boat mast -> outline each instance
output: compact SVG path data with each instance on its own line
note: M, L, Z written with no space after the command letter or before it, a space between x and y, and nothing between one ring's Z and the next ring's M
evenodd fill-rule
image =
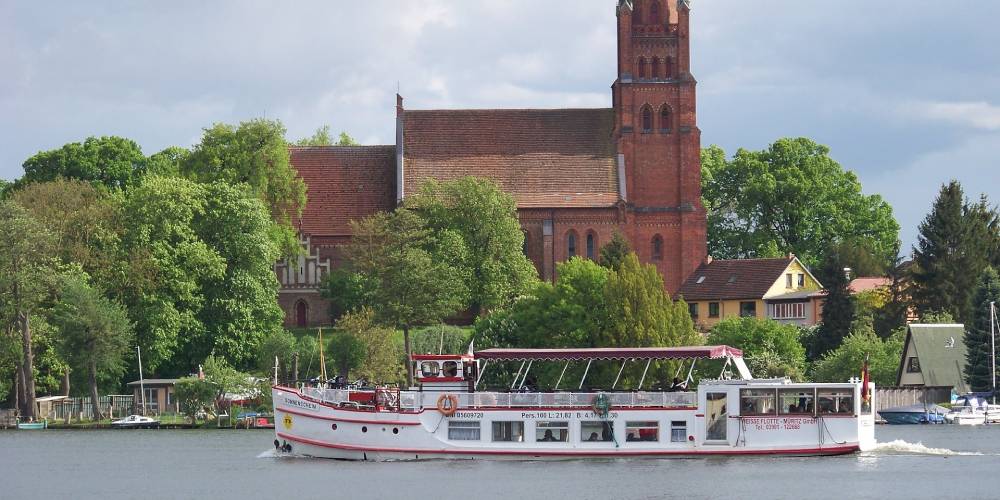
M146 406L144 386L144 379L142 371L141 358L141 351L140 346L137 345L138 366L139 370L140 380L140 387L141 401L142 407L141 414L145 415Z
M995 327L996 323L995 302L990 301L991 344L992 349L991 356L991 364L992 386L992 394L993 404L996 404L996 336Z
M328 379L327 374L323 345L322 328L319 328L318 331L319 354L321 367L320 370L320 376L321 382L325 384Z

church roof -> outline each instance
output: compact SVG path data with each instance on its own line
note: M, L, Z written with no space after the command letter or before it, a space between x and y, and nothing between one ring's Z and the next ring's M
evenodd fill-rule
M289 149L291 162L307 185L307 203L302 215L296 226L303 234L327 236L350 236L350 220L360 219L377 212L391 210L395 207L395 168L396 146L328 146L324 147L293 147Z
M614 110L607 109L499 110L404 110L404 195L410 195L418 191L424 180L431 178L446 180L469 176L486 177L498 182L503 189L513 194L520 208L610 207L619 201L619 184L614 137Z

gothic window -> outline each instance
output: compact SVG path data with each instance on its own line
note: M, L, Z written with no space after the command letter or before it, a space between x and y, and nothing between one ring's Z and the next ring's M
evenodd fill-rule
M577 254L577 249L576 232L570 231L567 235L567 258L574 258Z
M652 260L659 261L663 261L663 238L659 235L655 235L652 241Z
M596 260L596 238L593 232L587 234L586 241L586 255L588 259L592 260Z
M640 6L636 3L632 16L632 21L633 25L639 25L643 24L643 20L642 13Z
M661 107L660 118L660 129L665 132L667 132L674 127L672 127L672 114L669 106L665 104Z
M643 107L641 115L642 117L642 130L644 133L648 133L652 132L653 128L653 123L652 110L648 105Z
M652 58L652 65L651 76L653 79L657 79L661 78L661 63L659 58Z
M638 74L640 79L644 79L648 78L647 69L647 63L644 58L640 58L638 62Z
M667 57L665 62L666 72L666 78L669 79L674 78L674 61L672 57Z
M298 328L304 328L308 326L308 307L305 301L300 300L296 303L295 308L295 317L296 321L295 323Z
M649 24L661 24L660 9L659 2L655 1L650 5L650 13Z

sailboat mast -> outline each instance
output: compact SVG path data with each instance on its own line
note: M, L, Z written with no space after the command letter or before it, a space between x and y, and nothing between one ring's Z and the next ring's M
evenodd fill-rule
M323 339L322 328L319 328L318 333L319 351L320 363L321 367L320 370L320 374L321 382L324 383L328 380L327 375L323 345Z
M141 403L142 405L141 414L145 416L146 404L144 386L144 379L142 371L141 356L141 351L140 346L137 345L138 367L139 368L140 382Z
M992 351L991 356L992 394L993 403L996 404L996 333L995 329L996 323L995 302L990 302L991 343Z

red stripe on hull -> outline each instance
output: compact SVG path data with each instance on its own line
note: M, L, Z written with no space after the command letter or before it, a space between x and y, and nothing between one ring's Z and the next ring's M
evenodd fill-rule
M418 422L388 421L372 420L352 419L333 417L306 413L295 410L279 407L275 410L282 412L315 419L340 422L349 423L381 425L406 426L416 426L421 424Z
M498 456L551 457L605 457L627 456L632 457L647 456L652 457L675 456L789 456L824 455L842 455L859 451L859 445L842 446L823 448L812 448L769 450L642 450L594 451L525 450L521 451L495 450L468 450L385 448L380 448L337 444L303 438L279 432L277 436L283 439L319 447L358 452L411 454L416 455L475 455Z

